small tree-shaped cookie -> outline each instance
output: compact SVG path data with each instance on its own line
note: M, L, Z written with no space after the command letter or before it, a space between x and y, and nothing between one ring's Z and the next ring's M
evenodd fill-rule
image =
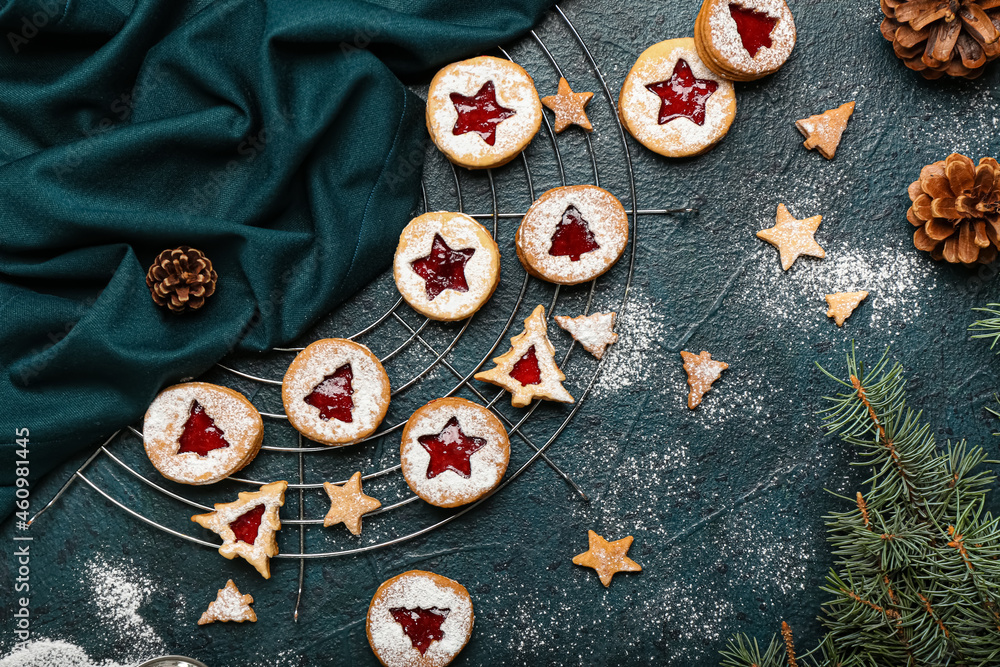
M256 622L257 617L250 605L255 601L250 594L241 594L231 578L223 589L219 589L216 600L210 603L207 609L199 619L198 625L204 625L216 622L233 622L242 623L246 621Z

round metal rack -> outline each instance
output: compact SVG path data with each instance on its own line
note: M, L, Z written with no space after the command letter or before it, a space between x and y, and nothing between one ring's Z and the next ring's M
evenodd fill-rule
M342 448L305 444L280 413L260 411L264 419L279 424L285 421L287 432L297 440L295 446L268 444L261 449L276 457L296 456L297 471L267 480L233 476L227 480L241 487L258 487L276 479L298 479L287 487L298 495L298 518L282 518L283 525L298 526L298 552L284 550L276 558L300 560L299 587L294 616L297 620L306 560L354 555L399 544L427 534L462 517L507 488L541 459L585 501L589 500L583 490L546 453L579 412L600 373L603 363L588 358L589 378L572 384L580 391L575 405L561 407L561 419L542 441L528 436L523 428L541 406L539 400L512 418L498 408L507 392L499 391L490 396L472 381L473 375L497 353L505 350L508 337L520 331L517 325L533 308L526 300L530 281L537 280L524 274L510 312L488 349L467 370L460 370L450 357L476 317L470 317L453 330L444 328L441 342L429 340L430 319L415 325L403 318L403 298L392 297L390 306L361 329L346 337L362 341L391 325L402 327L402 343L380 358L385 366L415 345L432 359L401 382L393 382L392 399L417 391L431 373L447 373L456 380L447 393L422 394L421 401L465 392L492 411L528 452L527 458L510 470L501 484L483 498L413 530L365 544L326 551L306 551L306 529L323 525L323 518L305 517L306 492L322 493L323 481L306 481L306 456L325 456ZM155 481L124 458L118 448L141 447L142 433L131 425L109 437L76 471L57 493L30 521L30 525L78 479L113 505L144 523L182 540L213 549L220 545L165 525L116 497L86 472L99 457L154 492L199 512L211 512L214 507L182 495L180 484L170 488L165 480ZM686 212L694 209L639 209L629 144L616 112L616 101L590 49L562 9L557 5L553 11L558 22L579 48L614 116L627 170L627 182L623 187L631 198L625 203L630 215L630 241L625 278L607 288L617 295L617 310L622 313L628 303L635 266L639 216ZM502 210L493 170L486 171L492 211L470 214L490 228L495 240L513 236L513 229L501 230L501 221L519 220L524 213ZM236 368L228 359L217 367L233 378L267 387L281 385L281 379L264 377ZM548 116L543 115L544 131L552 148L559 183L568 185L561 147ZM557 77L564 76L556 57L536 31L531 31L528 44L539 49ZM365 443L377 443L402 429L406 419L398 419L351 448L365 447ZM583 133L585 150L590 159L593 185L602 185L598 159L590 133ZM404 484L406 495L365 516L390 513L419 500ZM397 463L363 472L362 480L371 481L397 474L401 466ZM457 211L465 211L461 174L452 164L446 163L453 177ZM537 198L528 155L519 156L530 200ZM600 279L591 282L585 297L584 315L591 311ZM556 285L546 311L551 316L559 301L561 289ZM571 342L559 365L564 368L578 346ZM289 355L304 348L274 348L273 355ZM424 210L431 210L426 187L422 188ZM506 50L498 48L503 57L514 60ZM498 300L495 295L486 309Z

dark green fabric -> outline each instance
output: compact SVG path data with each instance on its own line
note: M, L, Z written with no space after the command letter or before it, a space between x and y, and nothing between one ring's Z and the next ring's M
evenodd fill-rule
M426 76L439 65L487 49L529 29L552 0L218 0L212 3L195 0L15 0L0 11L0 369L0 483L0 519L12 510L15 428L29 428L32 476L41 475L72 454L140 416L161 385L200 373L232 349L259 350L294 339L315 319L361 287L389 263L398 233L416 207L424 142L423 103L396 78ZM160 249L187 244L206 251L220 274L217 292L201 312L181 318L154 306L144 283L144 272Z

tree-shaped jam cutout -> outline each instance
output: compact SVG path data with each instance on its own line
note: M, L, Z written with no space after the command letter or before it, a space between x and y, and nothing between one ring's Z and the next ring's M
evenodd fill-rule
M495 146L497 127L500 123L517 114L514 110L503 107L497 100L493 81L487 81L474 96L469 97L456 93L451 93L450 98L458 114L457 120L452 133L457 136L472 132L477 134L490 146Z
M449 470L467 479L471 477L471 456L477 451L486 445L486 439L468 436L462 431L458 418L452 416L440 433L420 436L417 440L430 456L430 461L426 472L427 479L432 479Z
M207 456L211 451L222 448L230 447L230 443L224 438L224 432L219 428L197 400L193 400L191 406L190 414L184 425L179 441L178 454L193 452L202 457Z
M249 544L253 544L256 541L264 512L266 508L264 504L258 504L240 516L229 524L230 529L234 532L236 540Z
M306 403L319 409L321 418L325 420L335 419L347 423L353 422L353 373L350 363L341 366L332 374L325 377L304 399Z
M537 359L535 346L533 344L527 351L513 366L509 374L514 379L524 386L536 385L541 383L541 370Z
M572 262L580 261L582 255L600 248L589 225L575 206L569 206L564 213L552 237L549 254L553 256L568 256Z
M419 608L409 609L398 607L389 610L395 621L401 625L404 632L414 646L423 656L433 642L441 640L445 634L441 627L450 612L450 609L431 608L427 609Z
M444 291L450 289L463 293L469 290L465 272L466 265L475 253L475 249L471 248L455 250L451 248L440 234L435 234L430 254L426 256L413 261L411 265L413 269L425 282L425 288L428 299L432 301Z
M735 3L730 3L729 8L744 48L752 58L756 56L758 51L762 48L772 48L772 40L771 35L777 23L777 19L773 18L766 14L755 10L743 7Z
M660 126L678 118L687 118L699 126L705 125L707 101L718 88L718 82L710 79L696 79L687 61L680 58L675 65L671 79L646 85L647 89L660 97L661 101L658 122Z

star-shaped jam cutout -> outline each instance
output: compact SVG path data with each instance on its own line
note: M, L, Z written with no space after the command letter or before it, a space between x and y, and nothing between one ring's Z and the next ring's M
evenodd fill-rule
M449 470L467 479L471 477L471 456L477 451L486 445L486 439L468 436L462 431L458 418L454 416L449 419L440 433L425 435L418 437L418 441L428 453L430 457L426 475L428 479L432 479Z
M516 111L502 106L497 100L493 81L487 81L473 97L465 96L458 93L451 93L450 98L458 114L453 134L457 136L472 132L477 134L490 146L495 146L497 126L506 119L516 115Z
M347 423L353 423L353 373L350 363L341 366L332 374L326 376L304 399L306 403L319 409L321 418L325 420L335 419Z
M610 586L613 575L620 572L639 572L643 569L639 564L627 557L627 553L633 541L633 536L628 536L617 541L609 542L592 530L588 530L589 546L588 551L574 557L572 561L574 564L592 568L596 571L602 584L606 587Z
M441 627L451 610L432 607L428 609L419 608L409 609L402 607L396 607L389 610L395 621L401 625L404 633L410 640L414 648L424 655L433 642L441 640L445 634Z
M565 211L552 236L549 256L568 256L572 262L580 261L582 255L600 248L589 225L580 212L575 206L569 206Z
M776 226L757 232L757 236L778 248L783 270L788 270L802 254L820 258L825 258L825 251L815 240L814 236L822 221L822 214L801 220L794 219L784 204L779 204L777 211Z
M425 282L425 290L428 298L431 302L444 291L450 289L463 293L469 290L465 272L465 266L476 252L474 248L469 248L456 250L451 248L440 234L435 234L430 254L413 261L410 266Z
M362 477L360 472L356 472L346 483L339 485L328 482L324 482L323 486L331 502L331 506L324 520L324 527L329 527L342 522L353 535L360 535L362 516L381 507L380 501L363 493L361 484Z
M574 93L565 78L560 78L557 95L540 98L543 105L555 112L555 132L560 133L572 125L577 125L589 132L594 129L586 113L586 107L594 95L592 92Z
M777 23L776 19L764 13L748 8L743 7L735 3L729 3L729 10L734 21L743 46L752 59L761 48L769 48L773 45L771 35Z
M193 452L202 458L214 450L231 446L224 436L224 431L218 427L212 417L207 414L203 407L197 400L193 400L191 405L190 414L184 425L179 441L178 454Z
M698 355L685 351L680 352L683 363L683 367L687 374L690 389L688 399L688 406L692 411L699 406L704 396L711 388L714 383L721 377L722 371L728 369L728 364L724 362L713 360L709 352L703 351Z
M675 65L671 79L646 85L647 89L660 97L661 101L658 122L661 126L677 118L687 118L699 126L705 123L707 101L718 88L718 82L708 79L697 79L686 60L680 58Z

